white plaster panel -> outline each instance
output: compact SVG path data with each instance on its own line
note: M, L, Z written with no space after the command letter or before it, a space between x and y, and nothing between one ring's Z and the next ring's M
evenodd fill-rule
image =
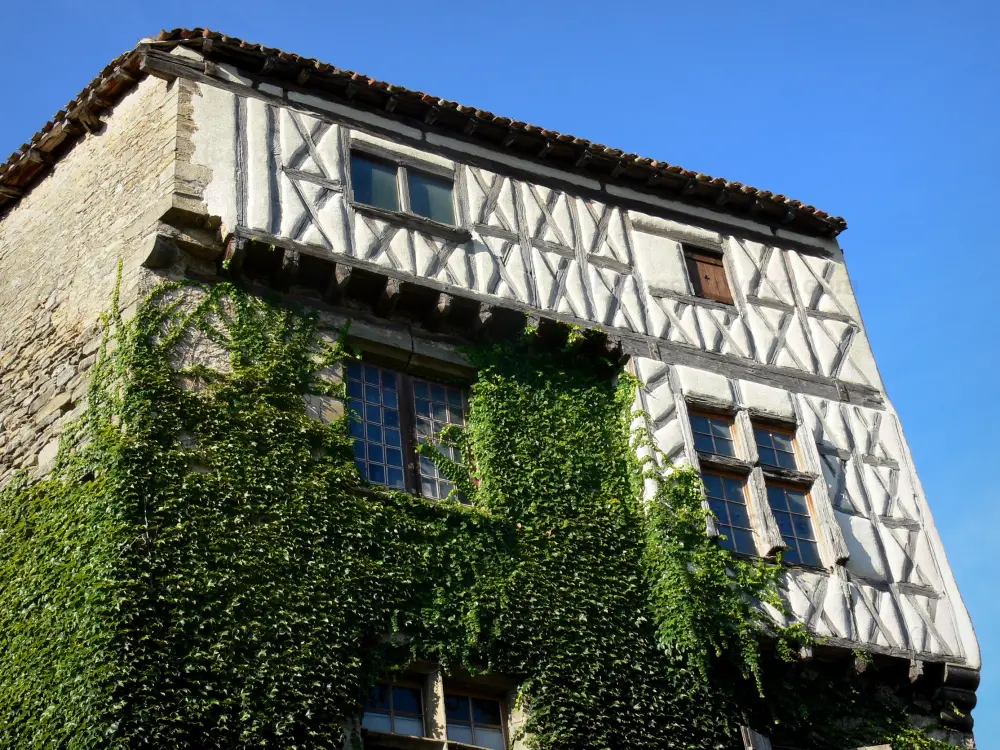
M249 98L246 102L247 163L246 167L247 197L246 221L249 227L271 232L271 181L269 171L270 149L267 130L267 105L259 99Z
M413 139L420 139L422 135L420 130L400 123L356 108L340 105L323 98L308 94L304 94L294 91L288 91L289 100L300 103L313 108L326 111L337 115L373 125L377 127L396 132Z
M709 248L721 248L724 238L717 232L705 229L694 224L688 224L631 210L629 216L636 230L645 233L672 239L680 244L686 242L699 246Z
M258 88L263 93L280 98L283 97L284 91L281 87L267 83L261 83Z
M703 396L722 402L732 404L732 392L727 378L718 374L690 367L678 365L676 368L684 395Z
M393 152L401 156L408 157L418 162L423 162L451 169L455 169L455 161L425 150L417 149L399 142L379 137L358 129L354 129L350 131L350 141L355 142L371 144Z
M789 392L781 389L746 380L740 380L739 384L745 406L780 417L792 418L796 415Z
M870 579L885 580L885 570L878 555L878 545L871 522L865 518L837 512L836 516L841 528L850 552L847 568L851 573Z
M665 289L680 293L690 293L689 284L684 264L682 247L679 242L657 235L636 231L633 236L635 241L634 247L637 265L645 281L651 286Z
M197 84L198 96L194 97L193 118L195 127L192 136L194 147L192 163L209 168L212 176L202 192L209 215L221 217L224 235L232 231L237 223L236 174L236 153L235 94L209 85Z

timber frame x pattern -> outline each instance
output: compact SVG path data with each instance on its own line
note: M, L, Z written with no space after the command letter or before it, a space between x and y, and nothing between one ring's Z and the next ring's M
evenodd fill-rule
M708 177L359 76L324 64L203 30L177 30L144 42L112 63L84 93L0 169L0 212L10 208L78 141L102 130L101 115L151 75L183 90L190 103L190 180L175 188L174 202L144 255L145 265L216 277L224 245L228 271L299 295L352 323L352 333L404 354L408 369L437 358L458 371L469 366L449 345L469 338L509 334L531 319L547 337L562 337L568 324L591 331L586 344L598 356L628 363L643 384L636 402L669 463L702 469L713 461L696 451L688 411L723 415L732 422L741 453L756 552L768 556L785 545L768 503L753 437L754 423L781 424L794 436L799 463L793 480L809 490L821 567L789 566L787 598L793 617L830 644L910 660L912 679L935 669L958 709L971 710L980 662L977 642L941 544L897 418L878 373L836 236L846 225L843 220L779 195ZM371 155L405 169L415 169L450 184L453 224L409 212L406 197L395 211L356 200L351 153ZM693 255L714 259L716 282L732 293L703 296L684 259ZM952 717L953 726L971 729L971 720Z
M780 376L807 377L814 393L858 403L879 404L878 377L866 348L854 348L861 329L857 314L841 301L832 284L838 264L818 253L811 256L714 231L696 235L698 244L723 251L728 274L734 281L734 306L693 296L689 280L670 288L646 282L635 245L661 247L689 240L685 232L656 219L580 193L576 194L458 161L395 133L392 141L352 127L323 113L296 111L259 86L233 98L235 176L237 183L235 236L264 241L293 252L385 272L403 281L419 281L447 292L458 290L487 301L589 327L613 328L631 341L633 349L671 360L691 356L711 367L765 368ZM422 163L425 169L443 168L452 172L459 226L451 227L416 217L359 206L351 199L349 155L359 140L364 151L372 148Z

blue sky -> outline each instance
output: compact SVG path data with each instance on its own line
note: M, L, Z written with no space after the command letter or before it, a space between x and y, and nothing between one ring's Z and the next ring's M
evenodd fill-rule
M996 426L1000 424L998 336L995 332L1000 255L992 219L1000 202L998 123L1000 116L1000 4L984 2L785 2L619 2L399 3L369 0L363 3L243 0L234 3L190 0L88 3L53 0L41 5L0 1L0 27L6 31L0 50L0 155L14 150L80 90L114 56L163 27L204 26L306 55L460 102L794 197L847 218L850 227L841 239L879 366L900 414L949 557L978 631L985 667L975 718L980 748L1000 747L1000 598L992 572L1000 522Z

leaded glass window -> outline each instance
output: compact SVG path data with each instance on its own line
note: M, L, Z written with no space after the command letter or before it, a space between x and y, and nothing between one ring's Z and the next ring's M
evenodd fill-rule
M447 736L448 740L496 750L502 750L506 747L503 731L501 702L499 700L446 693L445 698L445 708L447 724Z
M350 362L347 368L347 379L348 405L351 410L350 433L354 440L355 463L361 475L374 484L380 484L396 489L405 489L402 428L399 401L399 377L397 373L369 364Z
M400 490L418 491L426 497L434 499L446 499L455 487L441 473L432 460L417 453L416 446L432 442L445 456L460 464L463 459L458 449L441 443L441 434L446 425L465 426L466 401L463 389L403 374L368 363L348 362L346 381L350 419L349 427L357 469L369 482Z
M733 551L746 554L755 554L756 550L745 493L745 484L743 479L712 472L703 472L702 478L710 508L716 517L719 531L725 538L720 538L721 545Z
M735 444L733 439L731 421L727 418L714 415L708 415L692 413L690 418L696 450L716 455L731 457L736 457Z
M464 396L462 390L456 387L438 384L414 378L412 382L413 387L414 419L417 443L434 443L442 453L454 461L460 463L462 459L457 447L439 444L438 440L442 430L449 424L464 426L465 422ZM428 457L420 456L418 469L420 482L420 491L425 497L438 498L446 498L455 486L441 475L437 466Z
M788 546L784 559L791 563L799 563L818 567L822 565L811 518L807 492L803 490L782 485L768 484L767 489L768 501L783 539Z

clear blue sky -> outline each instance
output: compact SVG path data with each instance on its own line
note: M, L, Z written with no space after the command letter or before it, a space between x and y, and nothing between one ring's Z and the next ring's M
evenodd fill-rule
M0 0L0 103L0 159L20 145L116 55L162 27L205 26L512 117L794 197L848 219L849 229L841 237L877 360L902 419L941 534L979 634L985 666L975 724L981 749L1000 747L1000 592L993 576L1000 545L999 440L997 300L1000 259L995 223L999 204L1000 3L964 1L718 2L442 2L434 3L188 0L90 3L53 0L44 4Z

